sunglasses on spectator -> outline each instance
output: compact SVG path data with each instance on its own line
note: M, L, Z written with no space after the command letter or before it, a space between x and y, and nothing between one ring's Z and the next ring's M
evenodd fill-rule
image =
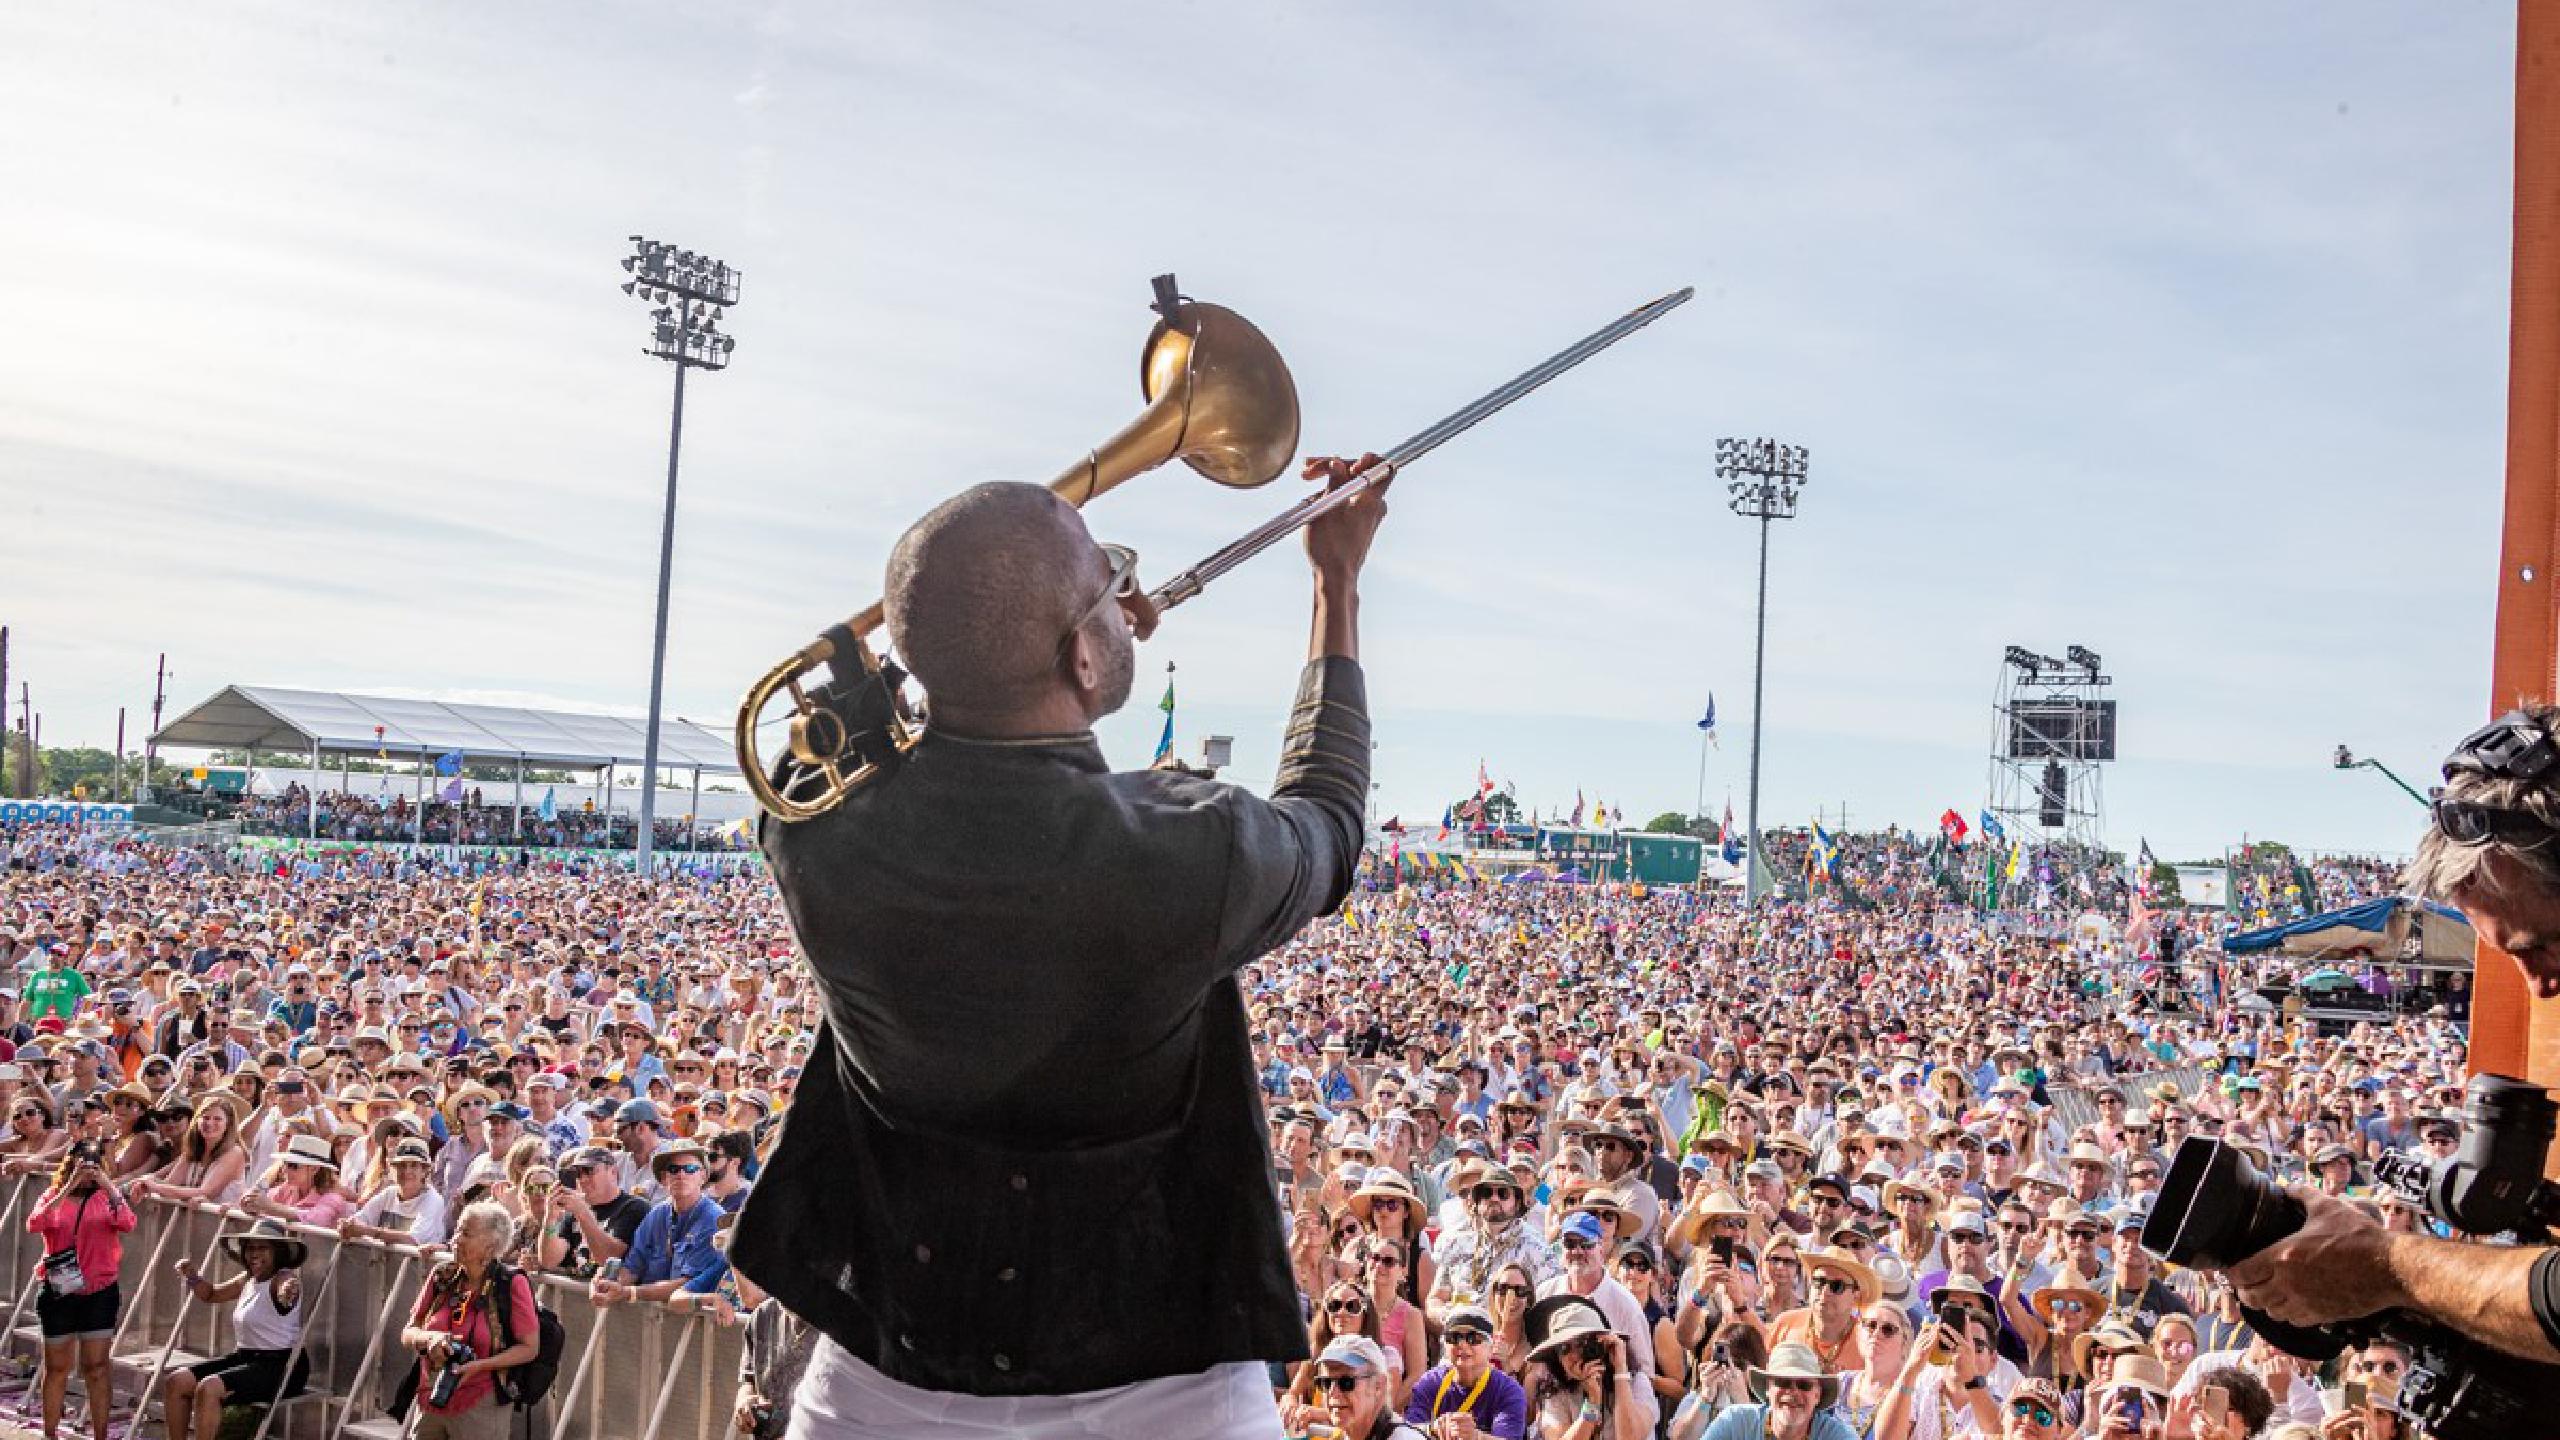
M1325 1308L1328 1313L1356 1313L1365 1312L1370 1306L1365 1299L1353 1297L1329 1298L1325 1303Z
M1621 1257L1618 1262L1620 1268L1650 1274L1654 1269L1653 1263L1649 1257L1639 1253L1632 1253Z
M702 1173L704 1167L700 1163L690 1162L682 1162L666 1166L665 1169L670 1173L690 1175Z
M2049 1428L2057 1422L2058 1417L2055 1411L2040 1402L2027 1399L2020 1399L2011 1402L2008 1408L2011 1414L2042 1428Z
M1591 1250L1595 1243L1579 1236L1565 1236L1561 1242L1562 1248L1569 1252L1581 1252Z
M1527 1285L1508 1282L1501 1282L1491 1286L1493 1293L1523 1299L1531 1298L1534 1294L1533 1288Z
M1488 1342L1490 1338L1489 1332L1471 1328L1444 1330L1443 1338L1446 1344L1472 1346Z
M1770 1376L1765 1382L1766 1388L1772 1392L1781 1391L1791 1393L1818 1394L1824 1384L1821 1380L1790 1377Z
M1905 1327L1899 1323L1891 1320L1868 1318L1857 1322L1861 1331L1888 1336L1900 1336L1907 1333Z
M1854 1282L1836 1277L1818 1277L1811 1283L1815 1289L1831 1294L1844 1294L1852 1292L1858 1288Z
M1367 1377L1356 1375L1329 1376L1319 1375L1312 1379L1313 1388L1320 1392L1328 1390L1345 1395L1352 1393Z

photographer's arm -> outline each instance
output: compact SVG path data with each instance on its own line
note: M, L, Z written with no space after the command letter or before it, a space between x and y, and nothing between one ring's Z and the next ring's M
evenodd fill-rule
M2560 1324L2560 1251L2538 1247L2490 1247L2385 1231L2353 1207L2311 1190L2290 1191L2305 1205L2308 1219L2300 1230L2229 1270L2242 1302L2289 1323L2319 1325L2398 1308L2414 1310L2507 1353L2539 1363L2560 1364L2553 1327Z

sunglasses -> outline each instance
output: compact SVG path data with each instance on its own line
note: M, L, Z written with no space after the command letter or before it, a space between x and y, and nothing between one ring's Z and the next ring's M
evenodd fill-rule
M1312 1379L1313 1388L1318 1392L1329 1391L1347 1396L1359 1387L1366 1377L1354 1375L1330 1376L1319 1375Z
M1812 1282L1813 1288L1825 1293L1836 1294L1844 1294L1852 1292L1858 1288L1854 1282L1836 1277L1818 1277Z
M1562 1247L1565 1251L1578 1253L1588 1251L1594 1248L1594 1242L1578 1236L1566 1236L1561 1242Z
M2009 1410L2012 1415L2026 1420L2040 1428L2048 1428L2056 1424L2058 1417L2054 1410L2037 1401L2023 1399L2010 1402Z
M668 1173L691 1175L701 1173L704 1167L698 1163L692 1162L681 1162L664 1167Z
M1891 1320L1865 1319L1858 1322L1858 1328L1866 1332L1881 1335L1898 1337L1907 1333L1905 1327Z
M1104 543L1098 546L1109 565L1108 577L1101 593L1083 609L1061 638L1060 647L1062 653L1075 634L1113 602L1136 598L1142 591L1136 576L1138 557L1136 550L1121 545Z
M1773 1376L1767 1379L1766 1386L1770 1391L1804 1394L1819 1394L1824 1382L1820 1380Z
M1651 1273L1655 1267L1649 1258L1640 1254L1631 1254L1620 1258L1619 1263L1620 1269L1645 1273Z
M1367 1311L1370 1304L1363 1298L1335 1298L1325 1301L1325 1308L1328 1313L1359 1313Z
M1488 1332L1471 1328L1446 1330L1443 1334L1444 1343L1455 1345L1465 1345L1472 1346L1486 1343L1491 1339Z
M1505 1295L1521 1299L1531 1298L1535 1293L1532 1287L1515 1283L1495 1283L1491 1288L1494 1294Z

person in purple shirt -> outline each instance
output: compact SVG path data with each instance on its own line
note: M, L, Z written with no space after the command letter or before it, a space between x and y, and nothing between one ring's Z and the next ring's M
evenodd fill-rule
M1527 1397L1520 1383L1494 1368L1492 1337L1496 1330L1489 1313L1473 1303L1459 1303L1446 1310L1442 1338L1449 1363L1424 1372L1412 1388L1404 1418L1410 1424L1422 1428L1437 1439L1447 1433L1440 1420L1463 1413L1471 1418L1477 1431L1500 1440L1524 1440L1527 1424Z

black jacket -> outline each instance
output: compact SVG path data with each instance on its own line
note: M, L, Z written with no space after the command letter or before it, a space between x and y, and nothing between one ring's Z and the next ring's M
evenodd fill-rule
M988 1395L1073 1393L1201 1370L1226 1361L1303 1359L1305 1333L1285 1255L1237 971L1342 902L1361 850L1371 744L1358 665L1329 659L1306 669L1270 801L1225 784L1163 772L1110 773L1090 734L1033 742L979 742L932 733L897 772L812 822L766 822L762 839L826 1005L822 1033L731 1251L738 1268L823 1333L892 1379L923 1388Z

